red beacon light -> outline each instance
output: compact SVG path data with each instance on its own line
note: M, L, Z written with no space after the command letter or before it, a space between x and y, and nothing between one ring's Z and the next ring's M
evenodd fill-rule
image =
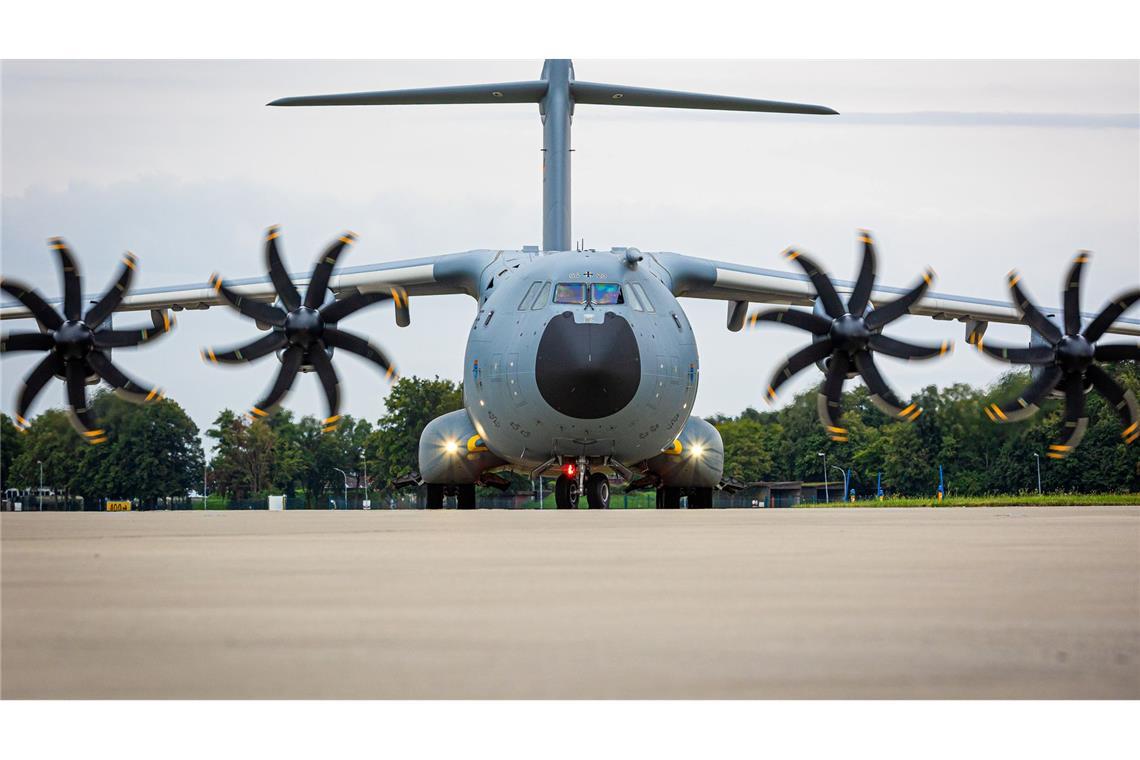
M574 463L568 463L563 466L563 470L564 474L568 477L574 477L577 471L577 469Z

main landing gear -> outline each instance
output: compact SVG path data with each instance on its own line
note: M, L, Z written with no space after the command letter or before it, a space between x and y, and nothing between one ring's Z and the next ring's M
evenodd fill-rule
M456 500L457 509L476 509L475 484L448 485L442 484L426 484L426 509L443 509L445 496L454 496Z
M656 490L656 509L680 509L682 496L687 496L687 509L695 509L712 508L713 488L709 487L695 487L689 488L662 486Z

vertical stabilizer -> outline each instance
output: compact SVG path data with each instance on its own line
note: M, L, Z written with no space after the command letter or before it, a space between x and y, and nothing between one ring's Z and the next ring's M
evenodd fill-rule
M575 104L744 111L814 115L833 115L838 112L824 106L598 83L575 81L573 63L567 59L547 59L540 80L479 85L466 85L283 98L270 102L270 106L313 106L538 103L543 124L543 251L571 250L571 124Z

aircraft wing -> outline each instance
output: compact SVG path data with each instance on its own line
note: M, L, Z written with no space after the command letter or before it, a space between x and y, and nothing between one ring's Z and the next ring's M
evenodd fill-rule
M782 304L809 307L813 305L814 291L806 274L755 267L672 253L650 253L672 278L671 287L676 296L729 301L728 324L730 330L740 330L748 303ZM931 291L909 309L909 313L939 320L955 320L965 323L1021 323L1020 314L1011 302ZM1140 336L1140 318L1119 317L1108 331L1116 334ZM894 287L876 283L872 291L872 302L893 300L913 287ZM852 281L834 280L835 288L842 294L849 293L854 286ZM1096 317L1096 313L1084 312L1083 318L1089 322ZM1048 314L1061 314L1060 308L1043 309Z
M385 263L345 267L335 270L328 287L339 298L357 292L375 292L395 286L403 287L410 296L461 294L476 296L481 272L503 253L492 250L475 250L466 252ZM115 311L198 310L224 304L223 299L208 282L133 290ZM268 275L225 280L225 284L239 295L253 300L270 302L276 299L276 293ZM0 304L0 320L30 318L30 312L16 301L6 300ZM290 274L290 279L301 288L307 284L310 273ZM60 298L44 298L52 306L60 304ZM98 294L84 295L85 303L96 298Z

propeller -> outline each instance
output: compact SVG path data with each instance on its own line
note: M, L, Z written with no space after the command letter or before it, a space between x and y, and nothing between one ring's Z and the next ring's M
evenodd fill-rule
M841 395L844 382L855 374L861 375L871 392L871 401L886 414L896 419L913 421L924 411L914 403L904 405L883 378L872 357L876 353L909 360L927 359L945 354L953 348L948 340L934 347L913 344L888 337L880 333L884 327L904 315L924 294L933 280L933 271L928 269L910 290L893 301L871 308L870 299L876 276L876 259L874 243L870 233L864 230L860 235L863 253L859 276L844 306L830 277L808 256L798 249L790 248L784 252L786 258L799 264L812 282L822 314L789 308L754 312L748 319L753 328L761 321L778 322L810 332L814 337L813 343L790 356L775 373L768 387L767 401L774 401L779 388L793 376L813 363L826 361L825 378L817 398L818 415L832 441L847 442L848 430L841 425Z
M1085 406L1085 395L1090 386L1106 399L1123 422L1122 437L1127 445L1140 438L1140 410L1133 392L1123 388L1100 366L1101 362L1140 360L1140 343L1099 343L1100 339L1120 315L1140 299L1140 288L1126 291L1109 302L1083 331L1080 309L1080 289L1083 267L1091 259L1091 253L1080 250L1072 261L1063 294L1063 330L1053 323L1026 295L1020 286L1020 276L1012 270L1007 277L1010 292L1023 322L1045 341L1044 345L1025 347L1006 347L987 343L980 337L971 342L983 353L1010 363L1029 365L1035 369L1034 380L1014 401L1001 405L993 403L983 409L992 421L1004 423L1026 419L1038 411L1040 401L1053 392L1060 392L1066 400L1062 436L1049 446L1046 457L1062 460L1078 446L1087 429L1088 421Z
M210 283L227 304L260 324L270 326L268 334L243 346L222 350L202 349L203 359L215 363L234 364L251 362L280 350L281 366L268 392L251 408L250 417L267 417L281 402L291 388L299 371L315 369L325 394L329 411L323 426L323 432L334 432L339 422L339 379L331 360L332 349L339 348L359 356L378 366L391 382L397 378L396 370L383 351L364 338L339 328L337 322L369 305L392 300L397 311L397 323L408 324L408 295L403 288L394 285L381 292L356 292L341 299L325 303L328 285L339 256L356 238L355 233L346 233L333 242L317 259L303 299L286 271L278 248L279 228L275 226L266 230L265 255L270 278L278 298L277 305L247 299L228 287L218 274L211 275Z
M64 380L72 424L88 443L99 444L109 440L88 406L86 387L90 378L100 379L112 386L119 395L136 402L148 402L164 398L159 388L135 381L110 361L107 349L138 346L170 332L175 322L167 311L152 311L152 327L141 329L113 329L105 324L127 294L138 266L137 258L129 252L124 255L120 272L113 285L84 313L80 274L72 252L62 238L51 238L48 246L57 253L64 287L62 313L53 308L32 287L8 278L0 279L0 288L24 304L40 325L40 332L16 332L3 337L0 346L2 353L44 351L48 353L25 378L19 393L15 418L18 428L25 432L29 424L24 416L39 393L53 376Z

